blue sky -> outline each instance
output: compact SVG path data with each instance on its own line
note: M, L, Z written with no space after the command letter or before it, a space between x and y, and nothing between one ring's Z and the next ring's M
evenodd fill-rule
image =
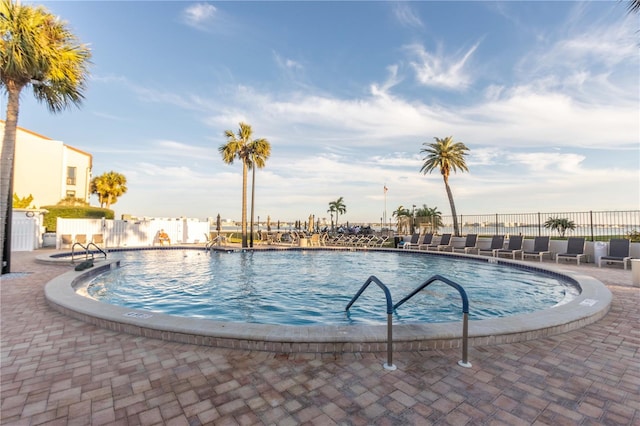
M256 215L262 219L303 220L311 214L327 218L328 203L342 196L348 210L343 220L379 222L386 207L388 218L398 206L427 205L449 215L450 209L440 173L420 174L422 144L450 135L469 146L468 173L453 174L450 179L458 214L640 209L640 22L637 15L627 15L626 2L211 2L84 2L41 2L68 23L73 32L93 49L93 65L83 107L52 115L27 92L23 93L18 125L94 154L94 177L112 169L127 176L129 191L113 206L117 214L168 217L221 217L239 220L241 208L241 164L226 165L218 152L226 129L236 131L241 120L252 125L255 137L269 139L273 152L265 168L256 173Z

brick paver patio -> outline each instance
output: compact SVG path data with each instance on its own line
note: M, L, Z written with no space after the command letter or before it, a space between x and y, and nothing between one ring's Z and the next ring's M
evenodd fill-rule
M10 425L132 425L269 424L286 425L309 424L322 425L493 424L516 425L640 425L640 288L631 286L631 272L614 267L599 269L591 265L581 265L578 270L602 280L614 295L611 310L602 320L569 333L523 343L469 348L470 370L457 365L460 355L459 349L394 353L395 372L382 369L387 354L289 354L238 351L173 343L112 332L67 317L47 307L42 289L47 281L69 270L69 266L36 264L36 253L21 252L12 254L12 273L0 280L1 314L1 344L0 423Z

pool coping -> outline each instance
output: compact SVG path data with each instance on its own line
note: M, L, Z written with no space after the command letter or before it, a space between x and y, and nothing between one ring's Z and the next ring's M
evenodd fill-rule
M45 284L45 298L51 307L66 315L109 330L168 341L216 347L284 353L321 353L378 352L387 350L388 325L302 326L272 325L226 322L194 318L187 318L106 304L78 294L75 289L94 276L119 266L120 260L94 260L94 267L81 271L68 271ZM603 283L591 276L564 269L560 266L535 265L530 262L473 255L421 251L426 255L452 256L514 266L561 276L581 286L581 293L568 303L532 313L515 315L502 318L469 321L468 347L520 342L563 333L583 327L604 317L611 306L612 294ZM393 351L410 351L434 349L459 348L463 346L462 313L460 322L424 324L393 324ZM359 248L345 248L351 251L369 251L417 252L413 250ZM70 263L68 259L57 259L48 254L37 258L38 262ZM277 250L312 250L321 248L278 247ZM170 249L203 249L190 246L174 247ZM225 251L238 251L232 247L221 247ZM145 248L127 248L131 250L149 249Z

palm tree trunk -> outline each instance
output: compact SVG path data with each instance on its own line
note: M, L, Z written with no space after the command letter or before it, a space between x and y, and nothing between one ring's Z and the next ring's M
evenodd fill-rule
M2 244L2 250L0 250L0 258L1 274L9 273L11 268L11 237L13 190L13 179L15 148L19 106L19 98L22 87L10 81L7 85L8 99L4 133L0 156L0 241Z
M243 173L242 196L242 204L241 221L242 243L242 247L245 248L247 247L247 163L243 159Z
M456 210L453 198L452 192L448 183L448 179L443 176L444 181L446 190L448 197L451 210L453 219L454 232L454 236L459 237L460 235L459 227Z
M251 214L250 223L250 242L249 246L252 247L254 246L254 240L253 236L254 228L254 215L255 193L255 163L253 168L252 166L252 188L251 193L252 197L251 202L251 211L250 216Z

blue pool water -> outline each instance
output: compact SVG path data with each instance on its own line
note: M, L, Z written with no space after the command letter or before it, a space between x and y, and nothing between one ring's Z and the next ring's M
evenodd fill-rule
M463 286L468 295L470 320L500 317L546 309L567 302L580 292L573 285L554 276L482 261L414 253L315 250L236 252L209 252L192 250L144 250L111 253L109 257L122 259L122 267L96 277L87 284L86 293L97 300L126 307L180 316L237 322L300 325L386 324L386 303L383 291L373 283L346 313L346 305L370 276L374 275L389 288L394 304L433 275L439 274ZM394 323L415 323L460 321L462 317L462 302L458 292L443 282L435 282L394 311Z

